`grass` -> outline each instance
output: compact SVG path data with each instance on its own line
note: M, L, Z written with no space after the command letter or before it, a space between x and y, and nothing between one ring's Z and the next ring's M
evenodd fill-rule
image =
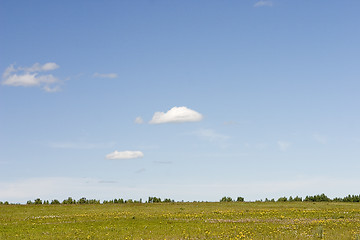
M0 239L360 239L360 203L311 203L307 202L247 203L229 202L231 203L172 203L130 204L60 205L0 205Z

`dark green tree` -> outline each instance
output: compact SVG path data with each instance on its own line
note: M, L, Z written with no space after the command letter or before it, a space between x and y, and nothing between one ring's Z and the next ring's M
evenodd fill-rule
M285 197L281 197L276 201L279 202L286 202L287 200L287 198Z
M51 204L60 204L60 201L56 199L55 199L51 201Z
M242 197L237 197L237 200L235 201L240 202L244 202L244 198ZM266 200L266 199L265 198L265 200Z
M233 201L231 197L227 197L225 196L219 201L222 202L232 202Z

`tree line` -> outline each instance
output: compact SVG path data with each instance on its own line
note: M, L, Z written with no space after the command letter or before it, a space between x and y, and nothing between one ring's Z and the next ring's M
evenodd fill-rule
M157 197L149 197L145 202L141 199L137 200L129 199L125 200L122 198L110 200L105 200L101 201L96 199L87 199L84 197L77 200L72 198L73 197L69 197L62 201L55 199L50 201L48 200L42 200L39 198L35 199L34 201L28 200L26 204L29 205L35 204L33 205L52 204L50 205L64 204L115 204L136 203L171 203L176 201L169 198L162 199ZM311 196L307 196L304 198L298 196L294 197L281 197L276 200L273 198L271 199L265 198L265 200L257 200L254 202L360 202L360 195L349 195L345 197L341 198L337 197L332 199L327 196L323 193L318 195ZM246 200L242 197L238 197L235 199L230 198L232 197L225 196L221 198L219 202L243 202ZM0 201L0 205L6 205L13 204L6 201L4 202Z
M281 197L276 200L276 202L302 202L360 202L360 195L350 195L350 194L347 196L342 198L336 197L332 199L327 196L324 194L319 194L321 195L307 196L304 198L298 196L294 197L290 196L289 198L285 197ZM270 200L266 198L264 201L267 202L272 201L270 202L275 202L275 198Z
M49 204L53 205L62 204L115 204L136 203L143 203L143 200L142 199L138 200L128 199L126 200L122 198L110 200L105 200L101 201L96 199L87 199L84 197L77 200L72 198L73 197L68 197L68 198L62 201L60 201L56 199L50 201L48 200L42 200L39 198L35 199L34 201L28 200L26 204L29 205L33 204L36 205L44 204L45 205ZM144 202L145 203L165 203L174 202L176 201L169 198L167 198L163 199L155 197L149 197L147 201ZM9 204L8 202L2 203L0 200L0 204Z
M294 197L290 196L289 198L285 197L281 197L276 200L274 198L272 199L265 198L265 200L257 200L254 202L360 202L360 195L349 195L343 198L339 198L337 197L332 199L327 196L324 193L322 194L311 196L307 196L304 198L298 196ZM244 198L242 197L237 197L237 199L236 200L231 198L231 197L224 196L224 197L220 199L220 202L244 202Z

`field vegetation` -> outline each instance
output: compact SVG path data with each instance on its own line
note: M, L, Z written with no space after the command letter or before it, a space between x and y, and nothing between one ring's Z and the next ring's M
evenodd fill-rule
M250 202L243 202L243 198L238 198L236 202L228 197L223 197L220 202L175 202L169 199L165 202L158 198L150 198L144 203L140 201L117 200L105 201L103 205L97 200L89 201L83 198L76 201L70 198L61 202L34 200L25 205L13 204L0 204L0 239L360 239L360 203L354 202L335 201L322 198L310 198L306 201L284 199Z

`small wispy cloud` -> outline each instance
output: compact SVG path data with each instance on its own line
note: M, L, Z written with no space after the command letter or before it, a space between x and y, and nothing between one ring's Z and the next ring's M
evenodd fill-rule
M143 124L144 122L144 120L140 117L136 117L134 121L136 124Z
M202 114L199 113L195 111L184 106L182 107L174 107L169 110L170 111L164 112L155 112L152 119L149 123L152 124L173 123L193 122L197 122L202 120L203 118Z
M286 151L291 145L291 143L286 141L278 141L277 143L280 150L282 151Z
M138 169L138 170L134 172L137 174L139 174L144 172L147 170L144 168L140 168L142 169Z
M200 138L213 142L218 141L223 141L229 139L229 136L228 136L221 134L215 132L214 130L210 129L201 129L196 131L192 133Z
M58 86L53 87L45 86L44 85L43 90L50 93L52 92L56 92L61 91L61 88Z
M119 76L115 73L95 73L94 72L93 77L98 78L108 78L113 79L118 77Z
M107 154L105 158L108 159L113 160L120 159L118 160L125 159L130 159L141 158L145 155L140 151L124 151L120 152L115 150L114 152Z
M272 1L264 0L263 0L256 2L254 5L254 7L269 7L273 6L273 5Z
M313 139L317 142L322 144L326 144L328 140L327 137L324 136L319 134L313 134Z
M107 180L99 180L98 183L103 184L113 184L117 183L117 181Z
M13 64L6 69L2 75L2 84L5 85L17 87L41 87L44 91L49 92L56 92L60 90L60 88L57 84L60 82L58 78L55 77L51 74L44 74L44 72L52 71L60 67L57 64L52 62L49 62L42 65L38 63L36 63L29 67L20 67L22 66L17 67Z
M38 72L51 71L56 69L59 68L59 64L58 66L57 64L52 62L49 62L42 65L38 63L36 63L30 67L24 67L26 68L20 67L19 66L19 70L22 70L26 72Z

